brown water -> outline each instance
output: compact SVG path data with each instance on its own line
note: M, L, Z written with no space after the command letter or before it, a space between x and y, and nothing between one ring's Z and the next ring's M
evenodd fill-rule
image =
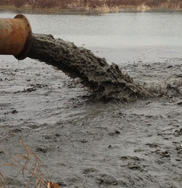
M135 79L148 83L164 83L167 87L168 94L155 99L151 99L126 104L113 102L107 103L89 100L89 94L77 80L73 80L63 74L60 70L56 70L42 62L27 59L19 62L12 57L1 56L0 65L0 123L1 139L0 152L0 162L4 163L11 154L24 152L22 147L12 138L2 141L4 134L4 127L10 129L35 151L38 156L43 160L53 181L57 182L64 187L132 187L154 187L182 187L181 166L181 138L182 134L181 127L181 119L182 89L181 78L182 64L180 38L181 34L168 36L159 35L158 45L142 45L145 41L138 42L135 47L127 37L125 43L129 46L118 47L114 48L114 42L107 45L99 46L102 42L102 37L98 37L97 40L90 40L95 44L87 43L91 37L86 40L79 31L77 41L76 34L64 36L68 39L75 38L76 43L84 44L100 56L107 54L108 61L113 61L123 67L123 71L128 73ZM71 23L80 23L81 19L92 20L103 19L124 16L146 18L153 13L136 14L132 13L114 14L98 17L76 16L54 16L58 19L64 18L65 27L71 27L67 19L76 19ZM11 187L23 187L27 180L20 175L16 176L18 170L13 167L6 167L1 165L0 170L5 176ZM154 18L162 19L169 18L173 20L182 15L178 13L154 13ZM42 18L46 15L28 15L35 31L38 26L34 26L37 20L41 19L40 25L44 25ZM56 34L48 31L42 26L41 32ZM49 24L53 24L53 15L49 15L51 18ZM181 25L174 22L177 31ZM102 35L106 41L110 35ZM11 13L1 15L13 17ZM160 45L165 41L170 43L164 45ZM180 36L176 41L171 39ZM73 27L72 32L78 30ZM112 31L110 34L112 39Z

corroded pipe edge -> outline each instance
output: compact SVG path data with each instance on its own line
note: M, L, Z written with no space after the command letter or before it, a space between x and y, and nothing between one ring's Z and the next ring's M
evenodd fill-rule
M31 48L32 44L32 33L31 26L28 20L24 15L20 14L17 15L13 18L16 19L23 19L24 21L27 26L28 31L26 40L24 46L22 50L18 55L14 56L16 59L21 60L25 59Z

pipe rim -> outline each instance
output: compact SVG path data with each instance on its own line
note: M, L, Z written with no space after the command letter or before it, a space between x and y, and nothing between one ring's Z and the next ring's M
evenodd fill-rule
M30 23L28 19L23 14L19 14L15 16L14 19L22 19L26 22L24 23L27 24L28 31L26 40L24 46L22 50L18 55L14 56L16 59L21 60L25 59L27 56L31 48L32 44L32 31Z

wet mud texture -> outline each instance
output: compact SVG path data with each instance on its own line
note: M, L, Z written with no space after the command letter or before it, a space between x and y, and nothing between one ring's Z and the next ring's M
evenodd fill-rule
M46 63L54 66L61 70L67 74L72 78L77 77L81 78L83 85L89 87L93 93L97 98L110 99L117 99L127 101L131 101L135 100L139 98L144 98L150 94L143 87L143 86L136 82L127 74L123 74L117 64L111 63L113 64L109 65L104 58L100 58L94 55L91 51L84 48L75 46L74 43L65 41L61 39L56 39L51 35L33 34L31 51L27 56L33 59L37 59Z
M68 77L60 70L56 70L52 67L41 62L31 61L5 61L0 63L0 149L0 170L6 178L10 188L17 188L24 187L27 181L21 174L17 168L10 166L4 166L1 164L7 162L10 156L21 153L26 154L25 149L21 147L14 138L5 139L6 135L4 128L9 129L27 144L45 164L42 168L46 168L50 176L52 181L59 183L61 187L68 188L135 188L159 188L182 188L182 92L182 78L181 74L182 70L182 59L171 59L163 62L153 63L148 63L140 62L123 67L122 70L130 75L139 81L156 84L161 83L166 83L166 94L159 98L142 100L127 104L111 102L107 103L90 101L88 98L89 94L77 80L73 80ZM44 172L46 176L46 170Z

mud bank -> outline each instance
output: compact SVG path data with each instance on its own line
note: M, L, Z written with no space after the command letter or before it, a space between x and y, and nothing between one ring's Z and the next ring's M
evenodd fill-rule
M22 61L18 62L12 59L0 63L0 93L1 97L0 106L1 111L0 116L0 144L0 164L6 162L9 156L18 153L26 153L25 149L20 146L13 137L3 141L5 136L4 127L12 131L26 143L46 165L42 168L48 170L52 181L59 183L61 187L65 187L74 188L78 187L97 188L105 187L114 188L128 187L139 188L143 187L180 188L182 185L182 179L181 175L182 165L181 161L182 153L181 139L182 135L181 127L182 101L181 90L182 84L180 85L182 66L182 59L173 59L151 64L149 63L140 62L122 67L123 72L144 83L153 83L156 85L166 84L166 94L157 98L151 98L130 103L121 103L111 102L107 103L91 101L89 99L90 94L85 90L79 80L73 80L66 76L60 70L56 70L52 67L36 61L30 60L27 62ZM0 170L5 176L10 187L23 187L28 181L21 176L18 169L1 165Z

